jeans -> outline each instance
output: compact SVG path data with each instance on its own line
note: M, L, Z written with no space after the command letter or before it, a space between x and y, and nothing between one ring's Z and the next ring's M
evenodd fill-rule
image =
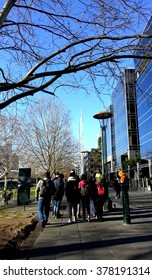
M54 200L52 200L52 216L56 216L55 215L54 209L55 211L55 205L56 201Z
M38 216L41 222L42 221L48 221L49 214L50 208L50 200L46 200L46 202L44 199L40 199L38 202Z
M58 217L59 213L59 209L60 207L61 201L53 200L53 215L57 217Z

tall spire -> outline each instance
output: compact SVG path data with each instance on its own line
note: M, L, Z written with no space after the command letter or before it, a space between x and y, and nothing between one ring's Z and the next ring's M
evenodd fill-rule
M83 153L82 155L81 151L83 148L83 109L81 108L80 118L79 129L79 140L80 146L81 160L80 167L81 165L80 171L82 175L83 172Z
M80 118L79 129L79 135L80 149L81 151L83 148L83 109L81 108Z

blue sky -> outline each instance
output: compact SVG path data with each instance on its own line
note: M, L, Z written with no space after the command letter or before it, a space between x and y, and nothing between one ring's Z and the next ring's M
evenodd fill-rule
M63 102L67 108L71 111L72 127L73 134L76 139L79 140L79 126L81 110L83 111L83 148L89 150L92 148L96 148L97 146L97 141L98 133L100 132L100 128L98 120L94 119L93 115L99 111L105 110L105 108L107 108L110 103L110 97L107 96L109 95L103 95L103 98L104 104L99 100L96 94L93 90L93 88L92 87L90 95L86 95L86 94L83 90L78 92L71 91L71 89L69 89L69 93L65 93L63 89L61 91L57 93L59 100L63 101ZM106 91L106 81L105 84L102 88L104 88L104 90L103 94L107 94L105 93L108 92L108 88ZM7 1L5 0L1 0L0 3L0 10L5 2ZM103 82L102 77L100 81L98 78L98 82L99 86L101 81L103 86ZM128 67L128 61L125 61L126 64L125 67ZM111 93L109 90L109 94L113 93L112 92L112 87L111 89ZM49 87L52 91L53 87ZM89 81L86 82L89 84ZM75 2L74 3L76 6Z
M96 148L97 146L97 141L98 133L100 132L100 128L99 121L93 118L93 115L100 111L105 110L104 106L105 105L107 108L110 103L110 97L106 96L104 97L104 105L103 104L98 98L95 92L91 92L93 93L89 95L87 95L83 92L79 92L79 94L77 93L64 94L64 96L62 93L58 95L59 100L63 101L63 102L67 108L71 111L72 127L74 137L79 140L79 127L81 111L82 109L83 115L83 148L89 150L92 148Z

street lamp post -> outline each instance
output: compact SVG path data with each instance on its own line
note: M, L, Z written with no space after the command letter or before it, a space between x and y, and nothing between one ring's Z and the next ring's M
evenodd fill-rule
M112 113L111 113L107 111L101 111L97 113L92 117L99 120L101 131L102 147L102 153L101 157L102 163L102 175L106 180L107 178L107 146L106 131L107 123L107 119L111 118L113 116Z

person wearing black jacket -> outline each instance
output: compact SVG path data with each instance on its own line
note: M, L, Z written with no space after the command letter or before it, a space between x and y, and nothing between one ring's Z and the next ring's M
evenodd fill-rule
M52 196L53 212L54 215L52 216L55 218L60 218L61 216L60 211L59 213L60 209L61 203L64 193L64 180L63 182L64 175L62 174L58 174L58 176L54 181L55 189L55 193L53 197Z
M72 170L66 184L65 194L67 199L69 210L69 219L68 223L77 222L77 206L80 201L80 193L78 189L78 181L76 176L75 171Z

